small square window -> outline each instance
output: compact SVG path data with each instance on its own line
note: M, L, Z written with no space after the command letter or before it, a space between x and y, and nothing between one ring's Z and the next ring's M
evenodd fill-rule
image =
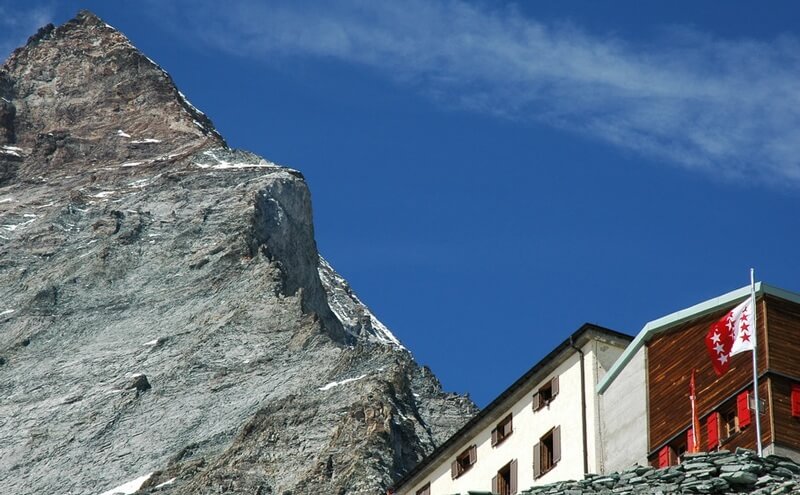
M721 418L720 436L723 441L731 437L740 431L739 424L739 419L735 410L726 410L726 411L721 412L720 420Z
M543 408L549 405L559 392L559 383L558 376L556 376L540 387L535 393L533 397L533 408L535 411Z
M475 464L477 460L477 450L476 445L473 445L457 456L451 465L451 475L454 480L459 477L471 468L473 464Z
M512 419L512 415L510 414L499 422L497 426L492 430L492 446L496 446L503 442L506 438L512 434L513 430Z

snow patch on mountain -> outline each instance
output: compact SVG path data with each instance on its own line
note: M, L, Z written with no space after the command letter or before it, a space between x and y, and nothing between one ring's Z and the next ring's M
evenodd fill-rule
M403 350L407 350L392 333L369 309L355 294L344 278L340 276L324 258L320 255L318 270L321 281L328 295L328 303L331 310L337 317L346 331L357 338L365 338L369 341L387 345L391 345Z

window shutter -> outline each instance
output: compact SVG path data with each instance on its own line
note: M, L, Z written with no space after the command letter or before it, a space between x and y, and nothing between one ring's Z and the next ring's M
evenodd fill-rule
M477 449L476 445L472 445L469 451L469 464L472 465L476 463L477 461Z
M561 457L560 432L560 426L553 429L553 464L558 463Z
M498 477L496 476L495 475L492 479L492 486L491 490L493 494L495 494L499 493L498 484Z
M661 468L668 467L670 464L670 446L664 446L659 450L658 459L658 467Z
M508 421L504 426L504 437L508 436L509 435L513 432L512 419L509 415Z
M749 391L745 391L740 393L737 397L737 414L739 421L739 426L742 428L748 426L751 422L751 417L749 405Z
M538 479L541 475L541 448L540 443L536 443L533 447L533 467L534 479Z
M714 449L718 446L719 442L718 429L718 413L714 412L708 416L706 421L707 435L708 439L707 444L708 450L710 451Z
M511 461L510 468L510 493L513 495L517 493L517 459Z
M791 412L793 417L800 417L800 385L796 384L793 384L791 394Z
M496 428L492 430L491 435L491 444L493 447L497 445L498 441L498 432L497 428Z
M452 479L456 479L459 475L459 471L458 466L459 468L458 462L459 461L455 460L451 463L451 477Z
M540 395L538 390L534 393L533 398L533 410L536 411L540 409L541 407L541 400Z
M551 390L552 390L551 394L553 398L559 393L559 378L558 376L554 376L551 381Z

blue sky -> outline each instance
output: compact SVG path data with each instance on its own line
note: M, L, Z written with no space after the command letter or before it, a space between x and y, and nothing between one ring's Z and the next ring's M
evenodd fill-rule
M794 2L744 3L615 1L509 2L429 1L258 2L251 0L211 2L0 1L0 48L6 54L46 21L65 22L81 7L93 10L167 70L190 100L209 115L231 146L247 149L305 173L312 191L319 250L422 363L431 366L447 390L470 393L479 405L484 405L585 321L635 334L647 321L747 284L751 265L760 280L800 292L797 201L800 172L800 39Z

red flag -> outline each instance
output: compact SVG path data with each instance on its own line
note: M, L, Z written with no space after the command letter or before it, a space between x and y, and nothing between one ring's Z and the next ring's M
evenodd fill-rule
M715 371L719 377L729 369L730 349L733 341L730 332L726 326L729 313L720 320L712 324L705 338L705 343Z
M721 376L729 369L731 356L747 350L753 350L752 332L756 329L750 328L752 324L753 306L750 299L747 299L716 322L712 324L705 338L706 347L717 375Z

